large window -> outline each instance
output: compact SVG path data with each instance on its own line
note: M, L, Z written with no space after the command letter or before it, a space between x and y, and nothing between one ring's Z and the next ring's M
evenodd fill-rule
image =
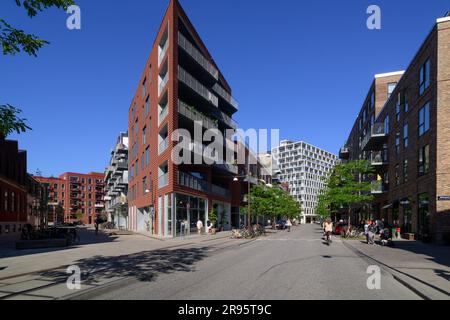
M429 129L430 121L430 103L428 103L422 107L419 111L419 121L418 128L419 136L421 136L426 133Z
M147 139L147 130L145 126L142 131L142 144L144 145L148 142L146 141Z
M388 114L385 118L384 123L385 134L389 134L389 130L390 124L389 120L389 116Z
M151 97L147 96L145 104L145 115L147 116L149 114L150 110L150 98Z
M145 162L146 166L149 166L150 164L150 152L149 147L147 147L145 153Z
M394 83L389 83L388 86L388 98L392 95L393 91L394 91L397 84L396 82L392 82Z
M419 176L421 176L429 173L429 145L427 145L419 149L418 166L418 172Z
M421 96L430 85L430 61L429 59L421 66L420 73L419 89L419 93Z
M408 146L409 140L409 134L408 130L409 132L408 124L405 124L403 128L403 143L405 150Z
M400 133L397 133L396 136L395 142L395 146L396 154L398 155L400 151Z
M398 93L398 97L396 107L396 121L398 122L400 121L401 105L401 93Z

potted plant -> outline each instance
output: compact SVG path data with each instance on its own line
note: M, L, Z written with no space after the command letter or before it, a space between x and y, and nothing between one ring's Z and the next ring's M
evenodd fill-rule
M209 221L211 222L211 226L210 231L211 229L211 234L216 234L216 230L217 216L217 209L215 208L213 208L209 215Z

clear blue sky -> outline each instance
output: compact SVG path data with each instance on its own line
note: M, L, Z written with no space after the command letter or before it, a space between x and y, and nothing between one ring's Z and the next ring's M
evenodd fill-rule
M373 74L405 69L438 17L450 9L450 0L412 1L408 0L360 1L308 1L288 0L272 1L250 0L180 0L181 3L230 84L240 105L236 118L242 128L280 128L282 139L303 140L336 153L345 141L373 78ZM12 57L0 55L0 103L9 103L21 107L34 130L18 137L12 134L11 138L20 140L20 147L28 151L28 170L32 173L38 168L46 175L57 175L66 171L103 171L109 159L109 152L119 132L127 129L127 112L139 78L169 0L94 0L76 0L82 11L82 31L70 31L65 27L66 13L52 9L32 19L11 0L1 0L0 5L0 16L16 26L36 34L52 43L40 51L37 59L23 54ZM382 31L371 31L366 28L366 8L373 3L382 8Z

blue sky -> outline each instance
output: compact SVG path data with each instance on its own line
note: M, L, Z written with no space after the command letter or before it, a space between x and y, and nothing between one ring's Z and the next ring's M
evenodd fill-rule
M450 0L410 1L406 0L386 1L325 1L321 0L309 1L288 0L272 1L250 0L179 0L233 89L233 94L240 103L240 109L235 117L242 128L280 128L282 139L303 140L336 153L345 141L375 74L405 69L437 19L450 9ZM21 136L9 136L20 141L20 147L28 151L28 171L32 173L38 168L46 175L57 175L66 171L86 172L103 170L109 159L109 152L119 132L127 129L127 112L139 78L169 0L135 0L121 1L99 0L76 0L82 11L82 31L70 31L65 27L66 13L56 10L49 10L32 19L11 0L3 0L0 4L0 16L12 24L52 42L41 50L37 58L24 55L0 56L0 103L8 103L21 107L34 130ZM382 30L372 32L366 28L366 8L372 4L380 5L382 12Z

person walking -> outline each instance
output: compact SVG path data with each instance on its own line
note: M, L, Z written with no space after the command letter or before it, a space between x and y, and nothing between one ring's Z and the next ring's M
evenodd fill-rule
M286 226L288 230L289 233L291 231L292 223L290 219L289 218L286 222Z
M99 217L97 216L94 223L95 229L95 234L98 235L99 229L99 223L100 225Z
M203 224L203 223L199 218L197 222L198 235L201 235L202 234Z
M324 224L324 233L325 231L327 245L329 245L331 242L331 234L333 230L333 224L330 218L327 218Z
M366 238L366 243L369 244L369 223L367 220L364 224L364 234Z

